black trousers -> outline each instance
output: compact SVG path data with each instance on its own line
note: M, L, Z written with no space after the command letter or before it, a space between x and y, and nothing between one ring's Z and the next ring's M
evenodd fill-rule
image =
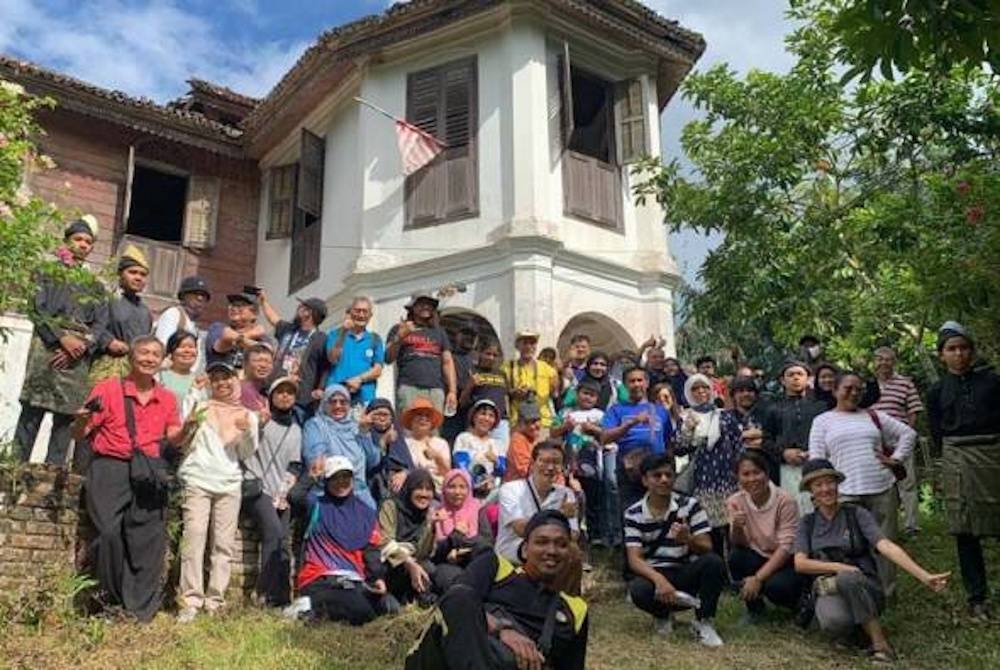
M252 510L261 538L260 554L261 566L255 591L263 597L267 606L284 606L290 602L290 555L287 547L290 524L290 509L276 510L270 496L262 493L252 504Z
M701 607L696 612L699 619L712 619L716 613L718 601L726 581L726 571L723 559L714 553L700 554L694 561L685 564L681 567L669 569L658 569L676 589L700 597ZM669 606L655 599L655 587L651 581L642 576L633 576L627 584L633 605L657 618L668 618L670 612L681 608Z
M761 612L764 608L764 598L776 605L791 609L797 608L802 590L808 584L807 580L795 572L793 562L790 558L784 566L765 581L761 589L761 597L746 603L747 609L753 612ZM733 579L737 581L753 575L769 560L750 548L739 546L732 548L729 557L729 567Z
M354 588L344 588L333 579L322 578L309 584L302 590L301 594L310 598L314 615L320 619L346 622L352 625L362 625L375 619L379 613L379 597L369 592L359 584Z
M15 431L15 441L19 447L19 456L22 462L27 462L30 458L34 444L47 409L22 403L20 416ZM66 465L68 451L71 440L71 428L74 418L72 414L53 413L52 429L45 460L47 464Z
M957 534L955 537L961 575L969 604L983 604L987 598L987 576L981 540L979 536L968 534Z
M129 476L129 462L104 456L95 456L88 470L86 493L87 511L98 534L91 547L91 559L95 575L107 605L119 605L143 622L151 620L160 607L162 599L162 577L166 548L165 509L166 494L134 491Z
M411 579L404 565L400 565L392 567L388 567L385 576L385 580L389 591L402 605L417 600L420 595L413 589ZM419 562L431 579L431 592L438 593L443 592L438 587L437 571L441 567L446 568L446 574L451 566L438 566L427 560ZM449 585L457 576L452 573L444 576L444 584Z

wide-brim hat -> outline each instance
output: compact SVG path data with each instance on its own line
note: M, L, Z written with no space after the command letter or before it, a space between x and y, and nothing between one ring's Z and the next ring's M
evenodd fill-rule
M844 481L846 477L841 471L837 470L829 460L825 459L810 459L804 464L802 470L802 476L799 487L802 492L809 491L809 484L814 480L825 477L833 477L837 480L838 484Z
M522 340L532 340L536 342L541 338L538 332L527 329L516 331L515 338L515 344Z
M431 401L423 397L416 397L402 414L400 420L403 427L410 430L413 419L417 414L423 413L430 414L432 421L432 426L437 429L443 422L444 416L434 405Z

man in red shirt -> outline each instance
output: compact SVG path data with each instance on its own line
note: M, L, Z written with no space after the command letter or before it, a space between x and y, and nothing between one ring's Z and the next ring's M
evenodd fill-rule
M127 377L104 379L92 389L84 408L79 411L74 427L74 439L89 438L94 456L87 471L86 498L88 513L98 533L91 547L92 565L107 604L120 606L141 621L151 621L162 601L161 577L166 547L165 518L167 488L144 483L139 476L147 462L155 468L164 466L162 448L182 444L198 423L194 415L182 426L173 393L156 383L154 377L164 358L163 344L152 335L134 338L129 349L131 371ZM136 449L143 455L135 458Z

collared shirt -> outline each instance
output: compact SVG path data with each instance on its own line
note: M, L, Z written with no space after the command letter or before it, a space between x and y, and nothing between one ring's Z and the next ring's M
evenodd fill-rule
M648 503L648 493L639 501L627 509L624 514L624 539L626 547L638 547L642 549L644 559L651 567L663 569L679 568L692 559L688 544L679 542L667 536L673 523L687 524L693 537L711 532L711 526L707 515L696 498L672 491L670 505L665 515L657 517L651 513Z
M160 455L160 442L169 428L178 428L181 424L176 401L172 393L161 385L154 382L151 396L144 405L140 400L134 382L130 379L111 378L99 382L91 391L88 401L100 399L101 409L91 415L86 431L91 440L94 454L126 460L131 459L133 448L126 420L125 394L135 399L133 406L137 441L141 450L149 456L155 457Z
M914 383L909 377L894 373L887 381L878 380L880 395L878 400L870 407L874 410L881 411L900 421L907 422L910 414L922 412L924 408Z
M567 501L575 501L575 495L568 487L556 484L543 499L539 495L529 477L524 479L504 483L499 490L499 500L500 506L498 532L495 547L496 553L519 565L517 550L523 538L516 534L512 527L513 522L520 520L528 520L538 512L544 510L558 510ZM577 518L573 517L569 521L572 530L577 531L579 528Z
M340 357L328 375L327 384L340 384L349 379L367 372L376 365L385 365L385 350L381 337L367 329L360 333L348 331L343 339ZM352 400L366 404L375 399L376 389L376 380L364 381ZM325 348L328 353L337 342L340 335L341 328L331 330L327 335Z

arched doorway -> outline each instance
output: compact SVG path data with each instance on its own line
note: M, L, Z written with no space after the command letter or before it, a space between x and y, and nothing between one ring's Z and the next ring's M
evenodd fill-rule
M625 349L635 352L637 348L633 339L619 323L602 314L595 312L585 312L575 316L570 319L560 333L557 346L561 356L567 352L573 335L584 334L590 337L592 351L602 351L610 355Z
M496 332L488 320L473 311L460 308L446 308L441 311L440 318L440 326L445 329L450 342L454 345L461 330L467 330L474 334L477 343L486 337L499 340Z

